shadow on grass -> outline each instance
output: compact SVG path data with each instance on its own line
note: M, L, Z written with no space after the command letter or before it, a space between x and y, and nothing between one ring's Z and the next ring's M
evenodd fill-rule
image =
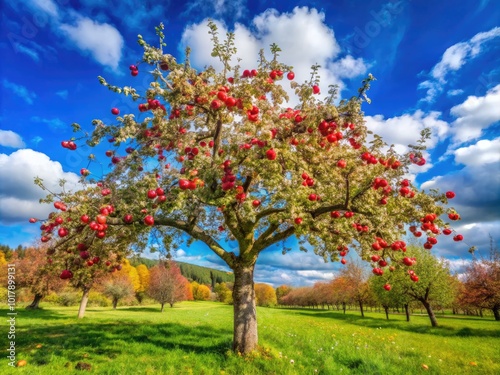
M127 322L77 321L64 315L67 322L48 325L41 325L19 328L16 335L16 343L21 351L32 351L38 346L44 349L34 351L33 362L39 365L49 364L54 356L63 358L69 362L74 362L95 356L103 356L112 360L123 353L130 352L130 344L151 345L150 351L159 351L180 350L187 353L204 354L208 353L224 356L226 351L231 348L232 340L232 331L227 329L217 329L208 325L202 325L194 327L171 323L159 323ZM41 311L39 317L49 320L57 319L57 314ZM133 309L137 311L155 311L155 308L142 308Z
M52 309L46 309L40 308L32 310L33 309L27 309L23 307L17 307L16 311L17 313L17 318L20 319L26 318L33 319L44 319L57 320L68 319L68 316L63 313L59 313ZM11 311L2 308L0 311L0 316L7 316L6 314Z
M350 314L344 314L341 312L323 312L315 314L311 314L312 310L306 310L309 312L302 311L298 314L324 318L333 319L339 321L344 321L350 324L372 328L390 328L413 333L439 335L445 337L495 337L500 338L500 330L492 330L464 327L453 327L443 324L438 316L438 327L433 327L429 325L413 324L400 320L389 320L367 316L363 317ZM468 319L458 318L449 318L445 319L449 322L453 319L461 320L467 322ZM445 320L442 316L441 320Z

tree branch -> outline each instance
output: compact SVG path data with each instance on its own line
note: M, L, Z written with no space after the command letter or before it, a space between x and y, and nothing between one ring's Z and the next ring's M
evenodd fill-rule
M234 253L225 251L219 243L211 236L196 225L190 225L190 223L180 220L176 220L168 218L156 218L154 226L165 226L174 228L183 231L192 237L203 242L216 254L227 263L230 268L233 268L236 257ZM117 218L112 218L108 217L107 224L119 226L127 225Z
M260 241L259 246L257 246L257 242L254 246L255 249L259 252L278 242L283 240L291 236L295 231L295 227L291 226L284 230L285 231L274 233L276 234L267 239L262 239L264 240Z

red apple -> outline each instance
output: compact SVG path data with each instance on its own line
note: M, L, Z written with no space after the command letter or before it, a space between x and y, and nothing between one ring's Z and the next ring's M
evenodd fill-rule
M124 214L123 220L125 223L129 224L133 222L133 216L130 214L126 214L125 216Z
M383 286L385 290L390 291L391 289L391 285L390 284L386 284Z
M113 108L112 107L111 112L113 115L118 115L120 112L118 108Z
M449 192L445 192L447 193L445 194L448 199L453 199L455 197L455 193L452 191L447 191Z
M318 94L320 93L320 89L319 86L315 85L311 88L313 89L313 94Z
M299 217L298 217L294 219L295 224L300 225L302 223L303 219Z
M258 200L253 200L252 203L253 207L257 207L260 206L261 202Z
M295 77L295 75L293 71L289 71L291 72L288 72L287 77L288 80L293 80Z
M149 226L153 226L154 224L154 220L153 216L149 215L144 218L144 224Z
M156 190L149 190L147 194L147 195L149 199L153 199L157 197L157 195Z
M269 149L268 151L267 149L266 156L268 160L275 160L277 155L275 150L273 149Z
M345 160L340 160L337 162L337 166L340 168L345 168L347 164Z
M345 265L346 264L346 260L347 259L343 258L341 259L341 263Z
M60 275L60 278L64 280L65 279L69 279L73 277L73 275L71 271L66 269L62 271Z

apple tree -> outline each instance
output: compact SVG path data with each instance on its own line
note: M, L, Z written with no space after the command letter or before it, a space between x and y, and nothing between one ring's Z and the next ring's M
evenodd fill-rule
M159 46L150 45L140 35L138 42L145 49L142 59L130 66L131 76L150 76L150 85L143 91L130 86L116 87L99 76L100 83L115 93L127 96L137 109L123 114L119 108L111 108L115 119L110 123L95 119L91 134L63 141L61 145L71 152L85 139L88 146L109 144L106 155L111 169L97 184L88 184L83 192L58 195L72 220L65 238L52 237L53 246L85 244L91 250L109 238L117 237L120 243L135 243L149 234L163 239L166 249L186 239L202 242L232 269L235 279L233 291L234 311L233 350L245 354L254 350L258 343L254 282L254 268L260 253L280 245L287 253L286 240L295 235L302 250L311 250L328 261L342 260L349 247L367 261L373 254L402 267L406 223L421 227L414 235L428 234L429 247L437 242L436 237L449 225L442 219L448 197L436 191L424 192L405 178L410 165L424 165L424 143L430 132L426 130L407 154L400 155L378 136L370 134L363 120L362 103L369 100L366 93L375 77L368 75L355 97L338 101L336 86L324 96L319 87L318 66L312 66L310 77L295 77L292 67L279 62L279 46L271 45L270 54L261 51L253 66L240 66L235 57L234 34L228 33L226 40L220 41L215 24L209 23L214 55L223 64L220 72L211 67L199 71L190 64L188 47L184 62L163 51L164 43L163 24L155 29L160 40ZM108 205L114 208L106 217L106 229L80 220L83 215L95 218L99 209ZM296 107L288 107L287 85L293 94ZM92 173L93 163L80 171L84 177ZM452 220L460 219L455 210L447 210ZM229 240L238 242L237 249L226 245ZM95 154L90 161L99 160L105 155ZM80 125L73 124L74 131L84 131ZM90 197L91 205L78 197Z

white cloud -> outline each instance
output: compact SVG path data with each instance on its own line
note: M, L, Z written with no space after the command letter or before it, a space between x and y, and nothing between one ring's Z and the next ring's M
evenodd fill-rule
M464 90L460 89L452 89L454 90L449 90L447 93L447 94L449 97L456 96L460 95L464 93Z
M6 130L1 130L0 128L0 146L2 146L14 148L21 148L25 147L25 144L22 139L21 136L16 133L12 131Z
M26 55L32 59L37 62L39 62L40 58L38 52L24 45L19 43L15 43L14 49L18 52L19 52Z
M55 19L59 18L59 9L55 2L51 0L30 0L30 5L31 5L38 9L43 11L52 17L57 18Z
M122 48L124 43L123 38L118 30L113 25L99 23L88 18L79 16L76 21L76 25L62 24L58 27L68 36L70 40L76 44L82 51L89 52L94 59L101 64L116 69L118 66L121 58Z
M304 270L302 271L297 271L297 274L304 277L311 278L327 280L332 280L335 273L331 272L325 272L314 270Z
M397 152L402 154L408 151L408 144L415 144L420 137L420 132L425 128L430 128L432 132L431 139L426 142L427 148L433 148L446 137L449 131L449 125L444 121L439 119L441 113L434 111L429 113L425 113L421 110L417 110L412 114L406 114L399 116L385 119L383 115L365 116L366 125L368 129L381 136L389 145L394 144Z
M453 134L453 140L455 145L476 139L482 135L482 131L492 125L500 121L500 84L487 91L486 95L480 97L474 96L470 96L462 103L451 108L450 113L457 119L452 123L451 130Z
M34 184L34 178L38 176L43 179L46 187L50 190L56 192L60 191L59 180L64 178L67 182L66 189L71 190L76 188L78 183L79 178L75 173L64 172L60 163L52 160L45 154L29 149L16 150L11 155L0 154L0 195L0 217L2 222L11 224L17 221L24 221L33 216L43 218L53 209L51 206L39 204L39 199L45 196L46 192Z
M476 144L460 148L454 151L455 158L455 162L461 164L468 166L480 166L493 163L500 163L500 137L493 140L479 140Z
M9 81L5 79L3 79L2 83L5 89L9 90L14 94L18 96L23 99L26 103L31 104L33 104L35 99L37 98L37 95L33 92L29 91L26 87Z
M496 27L486 32L482 32L477 34L469 40L464 42L460 42L448 48L444 53L441 59L432 69L430 73L430 78L419 85L418 89L427 89L426 96L422 101L433 102L438 95L442 92L444 86L447 82L447 77L450 73L458 71L461 67L484 51L486 43L496 38L500 37L500 27Z
M367 66L361 58L354 59L353 57L349 55L338 61L337 61L332 64L332 69L339 77L352 78L364 74L367 70Z
M213 0L209 1L203 0L193 0L186 3L186 10L181 15L190 17L193 13L207 15L228 19L230 18L236 20L242 18L247 13L246 2L245 0Z
M351 78L366 72L366 66L362 59L355 59L349 55L337 61L340 49L335 37L334 31L325 24L325 15L315 9L295 7L291 13L280 13L273 9L269 9L253 18L250 28L238 23L234 24L235 41L238 51L232 63L236 64L239 57L242 69L256 69L259 49L263 49L270 58L269 46L275 42L282 51L279 58L283 63L293 66L296 81L303 82L309 79L312 65L317 64L321 65L319 72L321 79L320 87L323 94L328 93L328 84L338 84L342 90L342 78ZM182 49L187 45L192 47L192 64L199 67L211 65L218 69L223 65L211 56L212 47L206 19L199 23L190 25L184 31L181 42ZM216 22L220 37L224 37L228 29L222 22Z

